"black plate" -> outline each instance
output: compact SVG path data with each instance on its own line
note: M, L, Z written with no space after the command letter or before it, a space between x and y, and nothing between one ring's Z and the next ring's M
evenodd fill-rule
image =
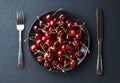
M79 22L82 23L84 22L78 17L67 11L62 11L64 10L58 12L53 16L56 17L58 16L62 13L66 13L64 14L68 16L67 17L71 19L73 21ZM86 27L86 25L84 25L84 32L83 30L84 39L85 39L87 43L87 47L89 48L90 40L89 33ZM84 53L83 54L82 58L77 58L78 62L77 61L77 66L84 60L87 54L86 50L83 46L80 50ZM38 20L38 19L36 19L31 28L29 32L29 37L33 36L34 34L33 26L37 24ZM45 22L45 17L46 15L51 13L52 14L56 11L50 11L52 12L45 13L45 14L40 16L39 19L42 20ZM66 66L65 71L68 71L74 68L71 67L67 67ZM31 47L29 46L35 42L28 40L29 48ZM34 59L36 60L36 58L34 54L30 51ZM43 64L39 63L39 64L43 66ZM56 71L58 70L54 70L52 71Z

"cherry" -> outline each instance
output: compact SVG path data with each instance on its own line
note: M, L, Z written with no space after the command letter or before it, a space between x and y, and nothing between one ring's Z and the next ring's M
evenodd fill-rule
M57 65L59 61L56 59L52 61L52 65Z
M53 27L56 25L56 22L53 20L50 21L50 26Z
M63 57L58 57L58 61L62 63L64 61Z
M70 29L70 33L69 31L70 36L75 36L76 34L76 30L72 29Z
M80 24L78 22L74 22L74 25L77 26Z
M79 45L79 41L75 39L72 43L75 47L78 47Z
M63 21L66 17L65 14L60 14L59 19Z
M43 36L42 39L42 41L46 41L47 40L46 36Z
M46 17L47 22L48 21L52 20L52 14L47 14Z
M47 31L45 31L45 34L46 38L50 38L50 33Z
M65 32L63 30L59 30L58 32L58 36L62 36L61 37L65 35Z
M39 32L39 30L37 29L39 29L37 25L36 24L33 28L35 32Z
M50 54L46 56L46 60L48 61L52 61L53 59L53 55Z
M41 38L41 34L39 33L35 33L35 39L40 39Z
M61 47L62 52L63 51L66 51L67 48L65 44L64 43Z
M52 43L53 42L49 39L47 39L46 42L46 44L51 45Z
M36 42L37 46L38 46L44 42L40 39L37 39Z
M37 60L38 62L42 62L43 60L43 56L37 56Z
M65 59L64 62L64 66L66 66L64 67L69 66L70 62L70 60L69 59Z
M48 53L44 53L43 57L45 60L48 55Z
M75 55L71 54L70 57L71 59L75 60L76 59Z
M77 63L75 62L77 61L72 60L70 63L71 68L72 67L75 67Z
M39 26L42 28L44 26L43 23L44 25L43 21L40 20L39 22Z
M48 50L51 54L52 53L57 51L57 48L52 46L48 48L50 49Z
M67 24L68 29L69 28L72 28L73 26L73 24L70 20Z
M62 57L63 55L63 51L62 50L58 50L57 55L58 57Z
M57 41L55 41L53 46L58 47L59 46L59 42Z
M46 61L44 63L44 67L49 68L50 66L50 62Z
M67 48L67 53L71 54L73 51L73 46L72 45L68 45Z
M43 47L44 51L45 50L49 47L48 46L45 42L42 47Z
M82 52L80 51L76 51L75 54L77 57L81 57L82 56Z
M79 40L80 39L82 38L82 33L79 33L75 35L75 38Z
M30 47L31 52L35 52L36 48L37 50L37 45L36 44L32 44Z

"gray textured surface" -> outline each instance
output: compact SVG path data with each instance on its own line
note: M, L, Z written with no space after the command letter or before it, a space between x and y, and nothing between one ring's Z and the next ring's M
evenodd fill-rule
M120 78L119 80L120 74L120 64L119 66L120 60L120 44L119 46L120 40L120 36L119 38L120 32L120 4L119 6L120 0L0 0L0 83L74 83L120 83ZM36 16L36 15L40 15L43 14L48 11L59 9L59 8L63 8L63 9L71 12L76 15L80 16L86 23L91 36L91 55L86 58L80 66L73 70L65 74L57 73L52 73L45 70L37 63L35 62L30 53L28 48L28 44L24 43L25 66L25 68L21 70L17 68L17 62L18 42L18 33L16 29L16 11L19 10L23 10L25 14L26 20L26 25L23 34L24 40L28 35L28 31L32 24ZM104 51L104 75L99 77L97 76L95 71L96 65L97 52L96 27L96 20L95 13L96 7L100 7L103 8L104 16L104 46L103 53Z

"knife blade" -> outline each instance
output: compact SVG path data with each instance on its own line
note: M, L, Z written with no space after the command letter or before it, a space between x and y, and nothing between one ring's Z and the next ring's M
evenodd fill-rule
M103 34L103 16L102 9L98 8L96 8L96 12L97 24L97 34L98 48L98 53L97 62L97 66L96 71L97 75L102 75L103 73L103 66L102 53L102 48Z

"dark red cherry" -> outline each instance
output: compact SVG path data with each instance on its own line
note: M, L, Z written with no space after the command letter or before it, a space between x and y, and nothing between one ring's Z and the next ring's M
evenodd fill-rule
M71 68L72 67L75 67L77 65L76 61L72 60L70 63Z
M47 40L46 36L43 36L42 39L42 41L46 41Z
M51 45L53 42L49 39L47 39L46 42L46 44Z
M72 29L70 29L70 33L69 31L70 36L75 36L76 34L76 30Z
M58 64L58 60L56 59L52 61L52 65L57 65Z
M45 50L49 47L48 46L45 42L42 47L43 47L44 51Z
M53 27L56 25L56 22L53 20L50 21L50 26Z
M42 37L40 33L35 33L35 38L36 40L41 38Z
M66 66L64 67L69 66L70 62L70 60L69 59L65 59L64 62L64 66Z
M47 31L45 31L45 34L46 38L50 38L50 33Z
M67 25L68 28L72 28L73 27L73 23L72 22L68 22Z
M38 62L42 62L43 60L43 56L37 56L37 60Z
M62 63L64 61L63 57L58 57L58 61Z
M75 35L75 38L79 40L80 39L82 38L82 33L79 33Z
M32 44L30 47L31 52L35 52L36 48L37 50L37 45L36 44Z
M44 25L43 21L40 20L39 22L39 26L42 28L44 26L43 23Z
M74 48L73 47L72 45L68 45L67 48L67 53L71 54L72 53Z
M39 32L38 28L39 30L39 28L36 24L33 28L35 32Z
M62 50L58 50L57 55L58 57L62 57L63 55L63 51Z
M80 51L76 51L75 54L77 57L81 57L83 53Z
M48 21L52 20L52 14L47 14L46 17L46 21Z
M48 53L45 53L43 56L43 57L45 60L48 55Z
M46 56L46 60L48 61L52 61L53 59L53 55L50 54Z
M44 67L47 68L51 67L50 66L50 62L49 61L45 61L44 63Z
M65 32L63 30L59 30L58 32L58 36L62 36L61 37L65 35Z
M65 44L64 43L61 47L62 52L63 51L66 51L67 48Z
M57 50L57 48L55 47L51 47L53 46L49 47L49 50L47 50L51 53L58 51Z
M73 40L72 44L76 47L80 46L79 45L79 41L75 39L76 40Z
M40 39L37 39L36 42L37 46L38 46L44 42Z
M64 20L66 17L66 15L64 14L60 14L59 18L60 20Z

